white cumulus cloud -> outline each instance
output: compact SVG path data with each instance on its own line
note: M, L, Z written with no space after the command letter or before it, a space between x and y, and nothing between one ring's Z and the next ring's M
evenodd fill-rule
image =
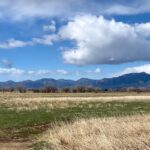
M150 23L140 24L136 24L132 25L121 22L117 22L114 20L108 20L101 16L98 17L93 15L83 15L76 17L72 20L68 22L68 24L60 29L59 34L62 39L70 40L75 42L76 46L67 50L63 52L63 57L66 63L82 65L89 64L116 64L135 61L139 61L141 60L146 61L150 60L150 43L149 39L147 39L150 34L150 29L149 27Z

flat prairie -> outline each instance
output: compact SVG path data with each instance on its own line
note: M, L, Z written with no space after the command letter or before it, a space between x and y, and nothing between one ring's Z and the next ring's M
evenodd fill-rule
M121 92L119 93L112 92L108 93L56 93L52 94L38 93L0 93L0 149L5 150L24 150L31 149L40 150L42 149L59 150L121 150L119 149L139 150L143 149L148 150L150 149L150 93L141 93Z

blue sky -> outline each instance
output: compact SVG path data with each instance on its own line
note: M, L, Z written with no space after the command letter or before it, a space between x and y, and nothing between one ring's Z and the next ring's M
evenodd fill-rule
M0 3L0 81L13 80L17 81L30 79L34 80L42 78L53 78L58 79L62 78L69 79L89 78L98 79L109 77L117 76L128 73L137 72L145 72L150 73L150 0L133 0L132 2L128 0L93 0L95 1L87 0L6 0L1 0Z

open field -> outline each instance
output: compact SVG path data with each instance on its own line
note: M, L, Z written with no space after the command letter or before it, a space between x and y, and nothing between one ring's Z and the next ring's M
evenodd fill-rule
M148 140L150 135L149 125L150 125L150 93L139 93L141 94L133 93L89 93L63 94L59 93L51 94L37 93L39 94L28 93L24 94L16 93L0 93L0 143L1 149L42 149L46 146L50 149L83 150L90 149L88 150L111 149L150 149L150 143L146 142L144 145L144 139ZM132 143L132 139L139 144ZM92 129L90 133L88 132L90 128ZM91 140L96 139L95 143ZM135 133L133 137L131 133ZM103 139L105 141L98 142ZM110 129L107 128L111 125ZM65 139L66 136L69 139ZM119 142L119 145L115 144Z

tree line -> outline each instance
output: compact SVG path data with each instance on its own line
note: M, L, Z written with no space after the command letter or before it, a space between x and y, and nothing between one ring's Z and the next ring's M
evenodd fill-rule
M24 93L28 92L39 93L90 93L94 92L92 93L107 92L135 92L139 93L144 92L149 92L150 90L150 89L134 88L130 87L132 88L121 88L115 89L107 88L103 89L91 87L81 86L73 87L57 88L52 86L48 86L41 88L28 89L22 86L17 86L19 87L2 88L0 88L0 92L15 92Z
M93 92L99 92L102 90L99 88L85 87L81 86L77 87L72 87L58 88L51 86L47 86L42 88L38 88L28 89L22 86L18 86L20 87L3 88L0 88L0 92L17 92L24 93L28 92L39 93L83 93L90 92L88 93Z

